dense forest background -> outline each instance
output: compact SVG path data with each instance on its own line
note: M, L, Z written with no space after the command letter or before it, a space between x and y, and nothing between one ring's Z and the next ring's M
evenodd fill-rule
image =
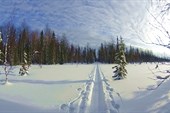
M15 65L22 64L24 61L24 53L28 54L27 55L27 60L29 64L54 64L75 63L93 63L97 61L103 63L115 63L115 53L120 49L118 48L119 42L119 37L117 37L117 40L107 43L101 43L100 47L98 48L92 48L88 43L86 46L82 46L74 44L69 43L67 39L66 35L63 34L62 36L56 35L55 32L48 27L41 31L34 30L30 30L28 26L25 24L21 25L21 27L15 27L13 24L9 23L2 26L0 28L1 36L3 41L0 44L0 50L2 50L2 52L5 52L5 44L7 44L7 60L10 65ZM142 62L161 62L168 61L168 59L167 58L163 58L156 56L152 53L152 51L142 49L129 46L130 47L126 47L126 49L125 53L127 62L131 63ZM0 57L3 59L2 54ZM0 63L3 64L3 60Z

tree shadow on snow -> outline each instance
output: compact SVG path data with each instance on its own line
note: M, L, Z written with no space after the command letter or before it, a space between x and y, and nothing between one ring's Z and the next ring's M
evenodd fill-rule
M10 82L15 83L22 83L35 84L49 85L62 84L68 84L81 83L85 83L91 81L89 80L66 80L54 81L40 80L16 80L12 79L14 80L10 80Z
M170 100L168 95L170 91L170 81L168 78L161 86L156 89L152 90L147 90L150 89L151 89L155 86L151 85L145 88L141 89L139 89L139 91L134 92L133 98L129 100L122 100L126 103L125 107L131 111L128 112L134 112L151 113L169 113L170 109ZM159 81L156 83L158 84L161 82Z
M44 109L39 107L27 105L25 105L14 102L6 100L0 99L0 113L57 113L56 110L52 110Z
M10 73L7 75L12 76L17 76L17 75L13 73ZM2 76L5 76L5 73L3 71L2 73L0 72L1 77Z

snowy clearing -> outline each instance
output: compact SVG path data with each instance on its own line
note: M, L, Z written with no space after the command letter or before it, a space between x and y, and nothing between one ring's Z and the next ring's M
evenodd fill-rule
M169 74L167 70L170 70L169 65L163 64L159 64L159 68L155 69L156 64L144 64L144 63L140 65L138 64L131 64L127 65L128 74L126 79L118 81L112 81L112 79L110 76L112 73L112 68L111 70L112 65L101 65L102 70L105 76L108 80L108 81L115 92L113 96L114 96L115 101L119 104L120 107L119 112L122 113L168 113L170 110L169 106L170 104L170 81L169 79L165 80L163 84L161 84L157 89L156 86L161 83L162 80L158 79L156 79L156 76L161 76L163 77ZM117 95L117 94L117 93L121 95Z
M113 64L95 64L87 65L83 64L49 65L45 65L41 68L37 65L32 65L28 76L18 76L20 66L15 66L9 76L9 84L3 86L3 81L5 77L3 73L3 66L0 67L0 85L0 113L9 113L20 112L25 113L29 111L31 113L35 112L48 113L134 113L138 112L145 113L168 113L170 110L169 106L170 104L170 93L169 89L170 83L169 78L165 79L163 83L159 87L155 87L162 82L162 78L169 75L169 66L165 64L159 64L159 68L155 68L156 64L142 64L128 64L127 67L128 74L126 79L116 81L112 80L113 70L112 71Z
M0 99L2 99L6 101L17 103L22 105L31 106L43 109L51 110L51 109L55 111L59 109L61 104L64 103L68 103L78 96L80 91L84 85L88 80L88 75L93 67L93 65L80 65L74 64L76 65L49 65L51 66L44 65L41 69L39 66L35 65L31 66L30 71L30 75L26 76L18 76L19 69L20 67L18 66L14 67L11 74L9 76L9 81L12 85L0 85ZM0 71L1 73L0 79L2 80L6 77L3 75L3 71L2 66ZM7 112L11 110L6 106L7 107L3 109Z

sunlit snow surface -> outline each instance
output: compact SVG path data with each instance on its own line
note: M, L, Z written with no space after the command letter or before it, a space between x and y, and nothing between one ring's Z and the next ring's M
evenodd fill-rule
M26 76L18 76L19 66L14 67L11 74L9 75L9 79L10 85L0 85L0 113L6 113L21 112L26 112L30 111L30 113L35 111L52 113L56 112L60 112L64 113L67 111L63 111L64 107L68 107L71 102L76 101L77 108L75 109L80 110L81 98L78 98L83 90L89 85L89 88L94 89L90 85L94 83L92 81L91 84L87 84L90 80L91 75L95 74L94 68L96 64L87 65L81 64L69 64L65 65L43 65L41 69L38 65L32 65L30 69L30 75ZM152 113L150 112L159 113L166 113L170 110L169 106L170 96L169 88L170 84L169 78L159 87L155 90L146 90L154 87L162 81L157 79L156 80L156 76L164 76L168 75L167 70L169 69L169 65L159 64L159 69L155 69L156 64L128 64L127 66L128 74L126 79L117 81L114 81L111 76L113 75L112 65L104 64L99 64L99 68L101 76L103 83L103 91L105 92L105 96L106 104L108 105L107 101L112 94L115 105L118 107L119 112L124 113L140 112L145 113ZM0 79L4 81L3 69L1 65L0 73L1 71ZM94 97L89 94L89 98L87 101L91 101ZM105 86L105 81L107 83ZM98 92L92 91L96 93Z
M129 64L127 67L128 72L127 79L118 81L112 81L111 77L109 76L112 74L112 70L110 67L113 65L101 65L101 68L104 74L109 80L110 85L114 88L113 89L121 95L121 98L116 98L117 101L119 101L120 107L120 112L123 113L139 113L137 112L146 113L167 113L170 111L169 104L170 106L169 100L170 102L170 89L169 87L170 83L169 79L164 82L161 86L154 90L149 90L156 88L156 86L162 81L157 79L156 80L156 76L161 76L163 77L170 74L165 72L170 69L169 65L161 64L159 65L159 69L155 69L156 65L155 63L151 64L146 64L144 63L140 65L138 64ZM115 92L115 98L117 94Z
M30 75L26 76L19 76L18 71L19 73L19 67L14 67L13 73L9 76L9 82L13 84L11 85L0 85L0 99L1 99L18 103L23 105L36 106L41 108L54 109L58 109L61 103L68 103L73 99L79 94L78 88L82 88L87 81L88 79L88 75L91 71L93 69L93 65L79 65L75 64L73 65L60 65L42 66L42 68L41 68L37 65L38 66L33 65L30 69ZM6 77L2 74L1 75L1 80L4 78ZM3 70L1 66L1 72L3 74ZM10 110L8 108L8 106L6 110Z

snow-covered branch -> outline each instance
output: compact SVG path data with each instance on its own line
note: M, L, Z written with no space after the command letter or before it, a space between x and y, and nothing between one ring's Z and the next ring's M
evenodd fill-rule
M166 82L164 81L170 77L170 75L168 75L164 77L158 76L157 75L157 79L163 79L160 83L156 85L156 87L151 88L147 88L147 90L155 90L163 84L163 82Z
M170 75L167 75L163 77L163 76L156 75L148 66L149 71L151 71L151 73L156 77L154 78L150 78L149 76L149 79L156 80L161 80L160 83L151 88L138 88L140 89L153 90L155 90L163 84L170 76Z

